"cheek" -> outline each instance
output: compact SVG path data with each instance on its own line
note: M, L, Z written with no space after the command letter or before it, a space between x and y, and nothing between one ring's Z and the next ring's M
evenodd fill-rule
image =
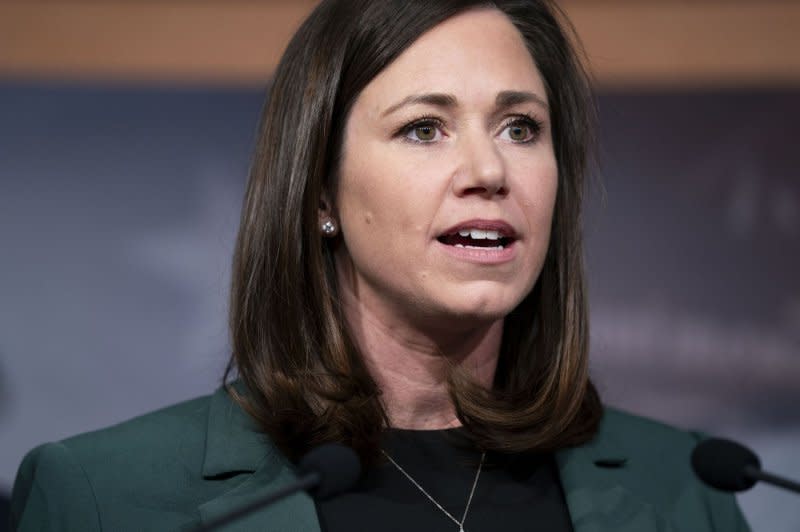
M523 176L518 182L518 187L522 192L520 202L528 224L528 229L532 234L541 235L543 228L549 230L552 220L558 188L558 171L555 161L544 160L519 169L518 175Z
M374 149L368 146L342 166L342 178L339 185L337 203L344 230L354 232L383 232L383 244L391 246L393 242L401 241L412 234L415 238L429 231L430 223L441 195L441 187L435 188L438 180L434 177L442 173L438 169L402 156L383 144Z
M344 246L340 249L352 269L351 282L366 289L368 293L379 293L384 297L401 301L412 299L418 296L415 286L424 282L428 275L425 257L432 209L431 194L422 192L410 181L409 177L386 165L386 157L382 157L383 165L375 167L371 165L349 166L339 185L338 201L339 215Z
M547 220L548 226L551 225L555 207L559 184L557 168L553 164L553 167L549 169L548 178L541 184L542 212L543 217Z

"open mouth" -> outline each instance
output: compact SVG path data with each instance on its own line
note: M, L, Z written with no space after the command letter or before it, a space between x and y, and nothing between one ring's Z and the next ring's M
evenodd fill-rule
M462 229L439 236L437 240L443 244L462 248L485 249L503 249L514 243L514 237L505 235L501 232L496 230L466 229Z

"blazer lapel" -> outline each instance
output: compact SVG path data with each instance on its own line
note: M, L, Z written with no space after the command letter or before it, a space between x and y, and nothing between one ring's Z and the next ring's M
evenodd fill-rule
M292 465L259 432L253 420L232 400L224 389L219 389L212 397L209 412L205 454L202 473L205 479L223 484L227 489L224 493L201 504L198 508L201 522L205 524L258 499L291 482L297 478ZM273 531L304 532L320 532L315 506L311 496L302 492L239 519L224 527L224 532L269 532Z
M674 530L668 519L649 503L640 499L619 481L624 478L628 459L620 454L619 447L613 444L613 438L601 432L592 442L584 446L563 450L556 453L556 459L569 511L575 532L669 532Z
M227 532L320 532L318 520L314 504L309 495L303 492L289 497L277 503L242 517L221 529ZM203 504L198 508L201 522L205 524L265 496L296 478L293 471L272 461L263 466L232 489L222 495Z

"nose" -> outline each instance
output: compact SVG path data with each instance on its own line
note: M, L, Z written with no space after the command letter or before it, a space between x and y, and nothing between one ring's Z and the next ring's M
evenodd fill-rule
M490 136L484 132L462 139L459 148L462 162L454 178L454 191L457 196L477 195L488 199L498 196L505 196L508 192L505 163L499 148Z

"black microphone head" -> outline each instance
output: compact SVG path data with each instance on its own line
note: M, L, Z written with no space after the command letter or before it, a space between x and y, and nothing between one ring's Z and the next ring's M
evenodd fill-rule
M746 473L748 466L760 470L760 462L757 456L749 449L733 441L722 439L709 439L703 441L696 446L691 457L692 467L699 478L705 483L720 490L733 492L749 489L757 481Z
M298 469L301 474L318 473L320 477L320 483L311 490L316 498L323 500L348 490L355 486L361 474L361 466L359 458L353 450L340 444L324 444L312 450L301 459L298 465Z

